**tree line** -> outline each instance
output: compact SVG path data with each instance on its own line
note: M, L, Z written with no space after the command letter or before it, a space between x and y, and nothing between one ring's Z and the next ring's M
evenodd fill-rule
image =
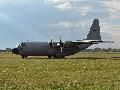
M92 49L86 49L81 52L120 52L120 47L119 49L115 48L106 48L108 49L104 48L96 48Z

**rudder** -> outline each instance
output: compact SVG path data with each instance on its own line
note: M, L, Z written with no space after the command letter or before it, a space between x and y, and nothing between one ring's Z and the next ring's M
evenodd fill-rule
M87 36L87 40L101 40L100 31L99 20L98 19L94 19L93 23Z

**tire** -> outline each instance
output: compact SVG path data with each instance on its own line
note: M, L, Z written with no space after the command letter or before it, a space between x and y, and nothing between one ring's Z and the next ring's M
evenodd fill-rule
M50 59L53 57L50 55L47 57Z
M22 54L22 59L24 59L28 57L24 55L23 56Z
M54 55L53 58L61 59L66 57L64 56L58 56Z

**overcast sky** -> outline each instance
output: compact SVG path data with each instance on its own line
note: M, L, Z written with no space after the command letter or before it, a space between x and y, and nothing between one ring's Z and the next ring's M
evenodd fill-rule
M105 47L120 48L120 0L0 0L0 43L0 48L4 49L4 48L8 47L11 48L15 47L17 43L21 43L20 42L29 40L30 41L50 41L51 34L53 37L53 41L59 40L60 35L61 35L63 40L73 40L84 39L88 33L91 25L94 18L98 18L100 21L101 31L101 35L103 40L108 40L116 42L113 44L105 44L95 45L95 47Z

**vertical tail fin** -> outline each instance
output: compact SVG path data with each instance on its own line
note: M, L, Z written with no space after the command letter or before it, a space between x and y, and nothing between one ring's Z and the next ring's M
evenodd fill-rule
M98 19L94 19L93 23L87 36L87 40L101 40L100 31L99 20Z

